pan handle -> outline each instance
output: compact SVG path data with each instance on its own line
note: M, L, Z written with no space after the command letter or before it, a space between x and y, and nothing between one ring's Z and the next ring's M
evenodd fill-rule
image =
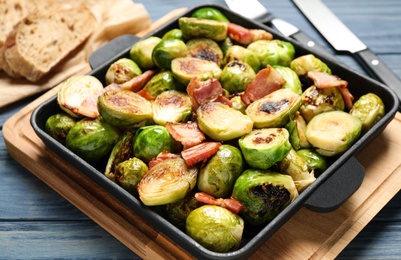
M317 188L307 200L304 205L307 208L313 211L322 213L336 210L338 208L356 192L362 183L365 175L365 170L355 157L351 157L348 161L329 177L321 186Z
M116 38L107 43L100 48L93 52L89 58L89 63L92 69L99 67L108 62L109 62L120 54L130 49L134 43L138 42L141 38L135 35L127 34L128 35L123 35Z

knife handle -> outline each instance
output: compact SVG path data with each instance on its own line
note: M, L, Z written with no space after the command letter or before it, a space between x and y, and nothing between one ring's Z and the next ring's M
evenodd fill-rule
M383 61L368 48L367 49L354 53L358 60L370 74L393 90L397 94L399 101L401 98L401 81Z
M329 52L326 48L319 44L312 38L303 32L302 31L298 31L290 36L292 38L296 40L300 43L306 46L307 46L320 54L327 56L327 58L332 58L333 56L333 54Z

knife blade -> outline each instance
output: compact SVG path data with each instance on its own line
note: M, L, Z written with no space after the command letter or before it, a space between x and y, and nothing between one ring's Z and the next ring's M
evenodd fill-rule
M312 24L332 46L336 50L340 52L350 52L356 59L369 73L371 75L392 89L401 101L401 81L383 61L360 40L355 34L351 32L339 18L320 0L292 0L298 8Z

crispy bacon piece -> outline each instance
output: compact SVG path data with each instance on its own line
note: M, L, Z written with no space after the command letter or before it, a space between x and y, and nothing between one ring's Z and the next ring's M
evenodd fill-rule
M230 102L227 98L225 99L224 95L224 91L220 83L217 79L211 78L205 81L200 81L198 78L194 77L190 82L187 87L187 92L190 97L193 104L193 109L195 110L202 104L211 101L219 101L227 104Z
M188 166L192 166L196 164L197 163L205 161L210 157L216 153L219 148L222 144L219 142L205 142L200 144L199 144L188 149L182 151L181 154L182 157L185 161Z
M137 93L144 98L150 101L153 100L155 100L156 97L152 96L147 90L143 88L144 89L142 89L139 91Z
M264 39L270 40L273 38L272 34L264 30L256 29L248 29L244 27L234 23L229 23L228 26L228 34L229 38L241 44L246 45L247 45L257 40Z
M192 122L180 123L176 124L169 122L167 122L165 126L173 138L177 141L181 142L184 148L184 150L199 144L203 141L205 140L205 136L200 130L196 122Z
M352 108L353 104L354 97L353 96L350 92L348 88L348 82L344 80L343 80L337 76L326 73L315 71L309 71L307 75L309 78L313 80L314 84L317 88L326 88L337 87L341 94L347 108L350 109Z
M280 89L285 82L286 82L279 72L269 65L268 64L267 68L261 70L257 73L255 78L249 85L245 91L241 96L242 101L247 105L271 93L276 90Z
M182 157L178 154L174 154L169 152L170 151L165 150L163 151L156 156L158 157L153 158L149 163L148 165L149 169L161 162L165 160L170 159L180 158Z
M149 82L152 77L158 73L158 70L147 70L142 74L133 78L130 80L124 83L120 84L121 89L129 90L135 92L139 92L145 86L147 82Z
M223 199L224 198L219 198L217 199L210 195L204 192L199 192L195 193L195 198L199 201L205 204L212 205L220 206L225 208L236 214L237 214L243 209L243 205L237 200L233 198Z

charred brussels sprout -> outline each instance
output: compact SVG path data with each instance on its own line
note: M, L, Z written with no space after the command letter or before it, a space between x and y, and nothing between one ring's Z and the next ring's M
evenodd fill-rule
M279 127L284 126L288 121L295 113L301 105L301 96L289 89L279 89L262 98L257 100L249 105L245 111L247 115L251 118L254 123L254 128Z
M310 170L314 170L316 174L317 173L320 173L324 171L328 168L329 163L327 158L323 156L318 153L313 149L301 149L297 151L298 155L300 156L307 162L309 171Z
M192 113L192 103L190 97L185 93L173 90L169 90L164 92L157 96L153 104L153 118L154 122L160 125L164 125L168 122L176 123L180 122L185 121L189 118Z
M138 94L131 91L125 90L109 90L104 93L98 98L98 106L99 112L104 119L111 124L118 126L131 126L146 120L152 119L153 115L151 103L147 100Z
M154 64L152 59L152 55L154 47L162 40L161 38L153 36L149 37L136 43L131 47L130 52L130 57L142 70L146 70L154 68Z
M183 58L177 58L173 60L171 66L171 70L177 80L178 81L187 86L191 79L195 77L202 81L211 78L219 79L222 71L218 65L215 62L191 57L185 57Z
M192 17L197 18L214 20L224 22L229 22L229 21L225 15L221 12L215 8L209 7L204 7L195 11L192 15Z
M197 110L197 122L200 130L211 138L217 141L225 141L240 137L241 136L248 133L252 130L253 124L252 120L247 116L238 111L237 110L219 102L209 102L201 105Z
M242 46L238 45L234 45L228 48L224 58L224 63L227 64L231 61L235 60L239 60L246 63L250 65L256 74L259 71L260 67L260 62L256 54L252 51Z
M83 159L88 162L94 162L98 161L106 156L110 153L119 137L119 131L111 125L99 117L94 119L85 118L76 123L70 130L67 135L66 142L66 147Z
M323 62L312 54L308 54L296 58L291 62L290 67L292 70L296 72L298 76L302 76L307 74L310 71L315 71L324 72L330 74L331 74L331 69Z
M288 131L284 128L266 128L254 130L247 134L241 137L238 142L243 155L245 160L251 167L259 169L267 169L283 159L288 153L291 149L291 144L289 141L289 135Z
M142 74L142 70L139 67L133 60L126 58L121 58L110 65L110 66L106 73L105 79L107 84L115 83L120 84L121 84L137 76Z
M204 38L196 38L198 39L194 39L187 41L186 46L187 44L188 56L191 57L198 58L203 60L207 60L215 62L218 66L221 66L223 59L223 53L218 44L214 41L210 39Z
M165 70L158 73L150 79L150 81L146 83L145 87L144 88L152 97L156 97L160 94L166 91L171 90L181 90L183 87L180 83L176 81L174 76L172 72L169 70Z
M367 132L374 125L384 116L385 111L385 107L383 101L377 95L372 93L368 93L368 94L361 96L354 104L350 112L350 114L359 118L362 122L363 132Z
M273 219L299 195L291 176L278 173L277 172L248 169L236 180L233 191L232 197L238 200L244 207L240 214L247 222L254 225L258 225L267 223Z
M227 35L228 25L226 22L222 22L208 19L195 18L191 17L182 17L178 19L179 27L183 33L183 37L188 40L195 38L208 38L217 41L221 41L226 39Z
M162 36L162 40L175 39L181 40L184 41L182 34L182 31L180 29L174 28L167 32Z
M322 113L316 116L308 123L306 131L306 136L308 140L313 146L317 148L317 152L325 156L333 156L344 152L357 140L361 133L362 129L362 123L358 118L343 111L331 111L329 112Z
M199 190L205 192L214 197L223 198L229 197L232 191L235 181L242 172L244 168L244 164L243 160L242 155L239 149L231 145L223 144L217 152L199 172L197 186Z
M46 120L45 125L45 129L47 133L59 142L63 144L65 144L65 140L68 133L78 120L77 118L72 117L69 115L65 113L58 113L51 116Z
M186 231L189 236L206 248L215 252L225 253L236 249L240 245L244 228L244 222L242 218L223 207L211 205L205 205L192 211L188 216L186 222Z
M280 65L276 65L272 67L277 70L285 80L286 82L281 86L284 88L290 89L294 91L296 93L300 95L302 95L302 87L301 82L297 74L291 68L287 67L279 66Z
M325 112L338 110L343 111L345 107L345 104L341 94L337 87L325 88L318 88L313 85L304 91L301 97L302 101L302 104L299 110L304 119L308 122L315 116L321 113Z
M173 139L170 135L168 131L164 126L156 125L151 125L140 127L136 132L134 138L133 146L134 156L142 160L147 163L154 158L160 153L165 150L175 153L180 148L180 144Z
M254 71L251 66L244 62L237 60L233 60L226 65L222 71L220 78L220 82L223 88L231 94L240 92L244 91L253 80L256 75Z
M255 53L259 59L262 68L264 68L268 65L278 65L288 67L293 59L295 55L295 49L293 45L289 42L284 41L276 39L274 40L258 40L253 42L249 44L247 48Z
M137 185L148 170L148 166L141 160L137 158L133 157L117 165L116 169L115 178L116 183L131 193L136 194L137 192Z
M163 40L158 43L154 48L152 54L152 59L154 64L158 67L164 69L170 69L171 67L171 61L176 58L183 57L187 56L187 49L186 45L183 40L173 39L169 39L167 40Z
M176 158L174 159L168 159L158 163L154 166L144 175L139 183L137 188L140 200L147 206L154 206L167 204L175 202L185 197L196 185L197 172L198 172L196 168L189 168L182 158Z

